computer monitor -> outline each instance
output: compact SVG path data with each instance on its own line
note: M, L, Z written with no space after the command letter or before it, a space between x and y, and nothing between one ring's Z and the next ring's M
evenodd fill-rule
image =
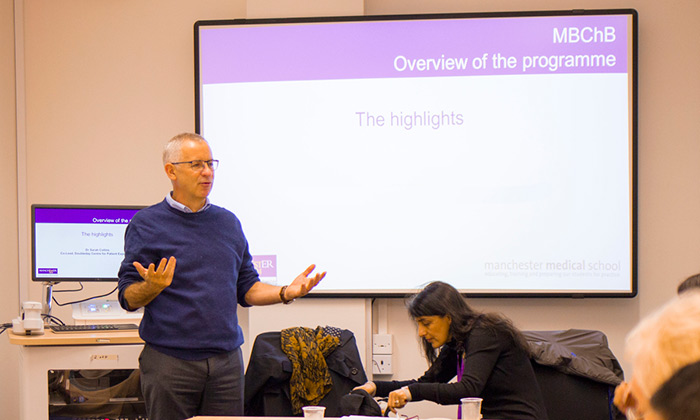
M36 204L31 206L32 228L32 280L39 282L114 282L118 280L118 271L124 256L124 232L133 215L144 206L71 205L42 205Z

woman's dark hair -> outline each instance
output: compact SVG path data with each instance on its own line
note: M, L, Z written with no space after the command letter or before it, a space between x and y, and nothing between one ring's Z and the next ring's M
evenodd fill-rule
M449 331L451 337L456 343L459 350L465 350L460 348L473 327L478 325L496 332L502 332L511 337L515 344L529 354L528 346L525 339L520 332L509 319L502 315L494 313L481 313L472 309L457 289L446 283L437 281L429 284L420 292L409 299L407 303L408 311L412 319L427 316L449 316L451 320ZM431 366L437 357L435 350L430 343L422 339L422 347Z
M654 409L659 412L668 420L696 420L700 419L700 361L682 367L658 389L651 398L651 404Z
M677 294L681 294L689 290L693 290L700 287L700 274L696 274L689 277L680 284L678 285L677 290Z

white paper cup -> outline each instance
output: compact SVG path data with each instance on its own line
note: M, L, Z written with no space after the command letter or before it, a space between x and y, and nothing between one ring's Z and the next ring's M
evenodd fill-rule
M482 418L481 411L482 398L477 398L472 397L468 398L461 398L462 416L462 420L479 420Z
M326 407L322 406L304 406L302 408L305 418L313 420L319 420L323 419Z

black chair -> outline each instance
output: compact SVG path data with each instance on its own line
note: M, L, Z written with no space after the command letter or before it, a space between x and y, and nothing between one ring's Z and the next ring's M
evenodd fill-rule
M551 367L538 364L539 363L532 361L533 366L537 380L540 386L549 420L610 420L623 419L612 405L612 400L615 387L610 385L574 375L563 373Z
M622 370L617 360L608 346L607 339L601 331L571 329L559 331L523 331L532 352L531 362L542 393L549 420L624 420L625 416L616 409L613 404L614 389L624 378Z
M273 416L280 417L295 416L292 410L289 385L292 369L291 363L281 348L281 332L265 332L257 336L254 343L249 363L245 375L245 397L244 404L246 416ZM325 358L333 383L332 390L317 404L326 407L325 417L340 417L339 410L341 397L349 393L353 388L366 382L367 378L359 354L354 334L348 330L341 330L339 346Z

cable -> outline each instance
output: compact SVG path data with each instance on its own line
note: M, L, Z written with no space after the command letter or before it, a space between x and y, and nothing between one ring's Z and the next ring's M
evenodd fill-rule
M48 321L48 324L55 323L53 324L60 325L65 325L65 323L60 319L59 318L49 314L41 314L42 318L45 322Z
M76 292L81 291L85 288L84 287L82 282L79 282L80 289L69 289L57 290L53 290L53 293L70 292Z
M12 323L5 323L0 326L0 335L6 331L7 329L12 327Z
M63 303L59 303L56 299L55 297L52 297L53 302L54 302L59 306L64 306L77 303L80 303L93 299L107 296L113 293L117 290L118 286L114 286L116 287L109 292L105 294L94 296L87 298L75 301Z

